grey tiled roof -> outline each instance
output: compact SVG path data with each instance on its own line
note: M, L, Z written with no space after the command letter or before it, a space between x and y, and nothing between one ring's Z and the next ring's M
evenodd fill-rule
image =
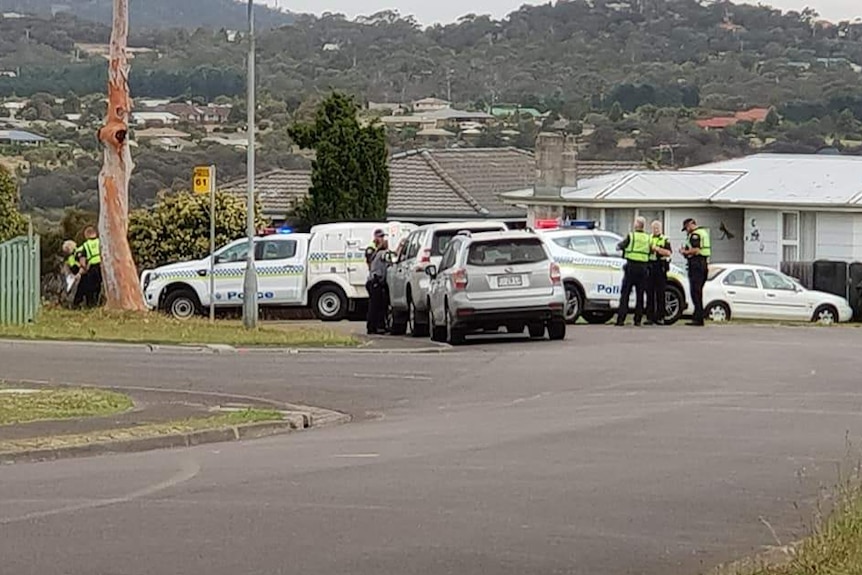
M500 193L533 187L536 177L535 159L532 152L510 148L427 149L401 153L390 158L390 192L387 210L388 217L403 219L491 218L495 219L522 218L526 215L523 209L503 203L499 197ZM276 218L286 217L301 199L306 196L311 185L311 173L307 171L274 170L256 175L256 190L265 215ZM634 162L583 161L578 163L578 178L584 179L621 171L643 169L642 164ZM242 178L225 184L219 189L239 195L246 195L246 179Z
M304 171L274 170L256 175L255 182L256 193L265 216L283 218L292 212L298 202L307 196L311 183L311 171ZM247 192L247 178L242 178L225 184L219 188L226 192L244 196Z
M497 195L503 192L532 186L535 180L535 162L533 153L513 148L419 150L396 155L390 161L391 188L387 213L391 217L446 217L521 218L525 216L525 210L501 203Z

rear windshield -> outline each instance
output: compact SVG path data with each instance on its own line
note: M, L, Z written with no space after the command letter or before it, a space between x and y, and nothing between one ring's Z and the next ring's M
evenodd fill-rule
M468 265L475 266L484 266L507 265L538 263L548 259L542 242L538 239L513 239L475 243L470 246L467 261Z
M724 268L719 267L715 266L709 266L708 272L707 281L711 281L714 279L724 271Z
M477 233L499 231L506 231L498 226L486 227L471 227L447 230L440 230L434 233L431 249L431 255L436 256L440 256L446 249L449 243L459 232L468 231L471 233Z

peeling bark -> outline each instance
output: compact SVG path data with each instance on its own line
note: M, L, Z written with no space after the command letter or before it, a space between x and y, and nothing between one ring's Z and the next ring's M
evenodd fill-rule
M128 241L128 194L130 177L134 167L128 143L128 124L131 113L131 102L128 83L129 66L127 57L128 19L128 0L114 0L113 24L110 45L110 60L108 74L108 105L105 124L98 132L98 138L104 146L103 166L99 178L100 211L99 230L101 245L102 271L107 303L106 308L111 310L144 311L145 307L137 273Z

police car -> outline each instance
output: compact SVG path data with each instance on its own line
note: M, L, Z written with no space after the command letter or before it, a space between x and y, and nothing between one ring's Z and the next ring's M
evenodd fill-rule
M368 272L364 251L372 240L375 229L384 229L395 243L416 229L415 225L396 222L382 223L347 223L316 225L309 234L295 233L286 228L277 233L260 236L254 239L254 260L258 278L258 299L261 306L294 307L310 306L318 318L326 322L344 319L349 311L369 297L365 288ZM149 308L162 310L180 319L189 318L209 307L211 301L219 308L241 307L243 298L243 287L249 240L241 239L228 244L215 252L212 263L209 257L199 260L172 264L142 272L141 281L145 302ZM215 287L211 298L210 292L210 268Z
M619 306L625 261L619 254L616 247L623 237L597 228L595 222L575 221L562 225L556 220L541 220L536 223L534 231L543 237L561 270L567 297L566 319L573 324L579 317L592 324L603 324L613 318ZM690 301L687 278L684 270L672 264L668 273L666 297L666 323L676 323L686 312ZM631 307L635 304L633 293Z

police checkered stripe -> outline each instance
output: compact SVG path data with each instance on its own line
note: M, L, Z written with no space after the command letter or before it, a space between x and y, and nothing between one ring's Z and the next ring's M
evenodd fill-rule
M564 257L556 257L554 261L563 266L574 267L588 269L621 269L623 263L610 260L580 258Z
M162 274L158 274L158 279L183 279L199 277L197 272L194 270L175 270L177 271L172 271Z
M309 254L308 258L310 263L342 263L365 262L365 256L363 252L348 253L344 254L339 252L325 253L327 252L315 252Z

